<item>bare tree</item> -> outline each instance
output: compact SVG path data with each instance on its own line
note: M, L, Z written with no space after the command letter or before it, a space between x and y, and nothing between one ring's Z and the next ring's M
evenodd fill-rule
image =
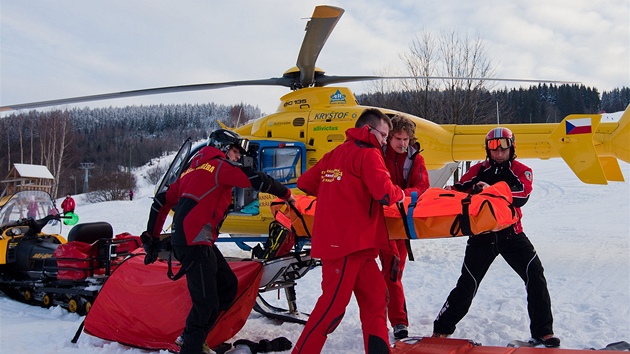
M131 180L131 189L135 189L137 181L134 175L125 171L116 171L118 172L103 173L97 174L90 182L93 186L94 190L86 194L88 202L93 203L116 200L124 200L128 198L130 188L128 187Z
M425 31L420 35L415 36L410 46L410 52L401 54L401 58L409 74L420 78L410 81L403 81L403 86L409 91L417 91L416 96L419 100L409 103L416 106L411 108L414 112L418 112L419 116L430 119L432 115L429 110L431 97L430 92L436 87L435 80L429 78L437 75L437 57L435 49L435 39L430 33Z
M18 123L17 128L19 137L20 153L20 163L24 163L24 156L23 137L23 127L22 120L18 120L17 123Z
M487 55L483 41L479 36L471 37L466 33L462 35L454 31L444 32L437 38L427 31L415 37L410 46L409 52L402 55L403 61L410 76L420 76L449 77L440 79L421 78L407 83L412 85L410 89L415 89L421 96L419 112L426 118L442 123L468 124L489 122L491 118L483 115L484 107L493 103L488 101L488 92L492 86L490 79L494 78L494 65Z
M10 146L11 140L10 124L5 124L4 131L6 132L7 150L7 172L9 172L11 168L11 144Z
M52 192L53 197L57 195L60 178L65 168L64 159L66 150L71 142L71 131L69 115L67 111L55 111L43 117L40 126L47 128L40 130L40 149L41 163L49 168L55 179L55 181Z
M30 132L30 164L33 164L34 150L34 123L36 120L36 116L34 111L29 112Z
M168 166L162 165L158 162L154 167L147 169L146 173L143 177L150 183L153 185L157 185L160 181L162 177L166 172Z

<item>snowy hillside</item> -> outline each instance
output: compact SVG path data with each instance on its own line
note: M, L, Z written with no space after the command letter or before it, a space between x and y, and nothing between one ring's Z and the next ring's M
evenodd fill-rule
M555 333L560 337L564 348L603 348L607 343L630 339L630 182L612 183L606 186L588 185L581 183L560 159L548 160L523 160L534 169L534 191L529 202L523 209L525 231L538 251L544 265L552 300ZM138 354L155 353L101 340L83 333L77 345L69 343L83 319L58 307L46 309L24 305L0 295L0 353L45 353L76 354L115 353ZM513 339L528 339L529 335L524 286L519 278L499 257L490 269L480 288L469 313L459 324L454 336L473 340L484 345L504 346ZM403 280L407 295L411 335L427 336L432 333L432 322L458 277L466 242L465 238L412 241L416 261L408 263ZM136 194L135 201L120 201L86 205L79 195L77 199L80 222L107 221L113 225L115 233L128 232L136 235L145 229L154 186L145 185ZM326 353L363 353L357 305L353 300L339 328L329 337L324 349ZM296 324L279 324L254 313L234 340L243 338L255 341L285 336L295 343L303 326ZM320 292L320 270L316 269L308 273L297 285L298 305L302 311L310 312ZM226 255L247 257L248 253L226 243L219 245ZM621 163L625 178L630 180L630 165ZM277 297L273 292L268 298Z

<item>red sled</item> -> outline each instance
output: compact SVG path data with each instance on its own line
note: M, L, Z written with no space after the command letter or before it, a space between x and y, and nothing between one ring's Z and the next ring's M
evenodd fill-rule
M154 350L164 349L175 352L179 352L179 348L175 343L176 338L181 334L185 326L185 320L191 306L186 283L185 276L174 282L166 276L168 264L164 261L159 261L149 265L144 265L144 257L140 248L135 256L123 263L110 277L101 290L85 320L84 329L86 333L106 340L118 342L130 346ZM261 263L254 261L229 262L239 281L238 291L234 306L222 314L209 334L206 343L211 347L216 347L232 337L243 327L256 300L258 289L263 272ZM180 268L173 263L173 271L177 272Z
M135 347L154 350L164 349L178 353L179 348L175 343L176 338L182 333L191 304L186 283L185 276L176 281L169 280L167 274L168 263L162 259L150 265L144 265L144 251L140 248L133 253L132 257L123 262L107 280L86 317L84 324L85 332L99 338ZM308 315L298 312L295 295L295 281L301 278L311 269L320 264L318 260L312 259L308 250L281 255L268 259L241 259L226 257L239 282L237 296L233 305L226 312L222 313L208 335L206 342L210 348L216 347L233 337L244 325L253 309L265 316L287 322L305 323ZM288 309L275 307L266 302L260 294L269 291L277 291L284 288L288 304ZM177 273L179 265L173 261L173 272Z
M586 350L574 349L551 348L529 347L508 347L484 346L466 339L423 337L411 337L397 341L392 348L392 354L584 354ZM605 348L605 352L609 354L617 353L620 354L629 352Z

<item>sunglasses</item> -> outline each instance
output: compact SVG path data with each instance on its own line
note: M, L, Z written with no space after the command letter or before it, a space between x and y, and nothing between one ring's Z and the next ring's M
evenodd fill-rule
M504 150L509 148L512 147L512 142L510 139L506 138L499 138L495 139L489 140L486 143L487 148L491 150L495 150L499 148L503 149Z

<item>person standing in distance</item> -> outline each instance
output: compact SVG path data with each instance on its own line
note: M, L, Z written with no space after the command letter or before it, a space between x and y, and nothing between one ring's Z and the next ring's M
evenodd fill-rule
M521 208L528 200L532 190L533 174L532 169L516 160L515 147L515 137L509 129L500 127L490 130L485 139L487 159L473 166L461 177L460 181L446 188L464 192L480 190L501 181L507 182L512 192L513 202L519 221L512 226L497 232L491 232L470 237L467 243L461 274L454 289L452 290L434 322L434 337L448 337L454 332L456 325L467 313L474 297L483 278L496 256L500 254L510 266L523 280L526 287L531 337L548 347L559 347L560 339L554 336L550 297L541 261L530 241L525 234L521 222L522 215Z
M38 204L36 200L35 201L35 196L31 196L29 200L29 202L27 206L27 217L35 219L37 216L37 212Z
M404 190L405 195L411 195L412 192L417 192L419 196L430 187L429 178L424 159L420 154L420 146L415 136L416 125L412 120L401 115L397 115L392 118L392 129L388 138L388 144L383 147L385 162L393 182ZM393 329L395 339L407 338L408 334L408 328L409 324L402 278L403 272L408 254L408 240L390 240L390 250L381 250L379 254L383 276L385 280L389 294L389 302L387 308L388 318Z
M378 109L367 109L358 118L354 127L346 130L346 141L323 156L317 163L298 178L297 185L304 192L317 197L312 236L311 256L322 260L322 292L293 350L292 354L320 353L328 336L339 325L353 292L358 303L362 327L365 352L370 354L391 353L386 319L387 289L375 259L380 249L389 249L388 235L382 205L391 205L404 199L404 193L401 188L393 184L384 162L381 148L385 146L391 125L390 119Z
M229 211L233 187L252 187L258 191L272 194L292 203L296 202L288 188L268 175L243 166L237 162L243 154L247 152L249 141L228 130L218 129L211 134L208 144L197 153L176 181L170 185L167 191L157 195L151 208L147 229L142 235L143 246L146 250L145 265L155 261L160 250L159 238L166 218L171 209L175 211L173 218L173 231L171 242L173 254L181 264L181 271L171 279L175 280L185 273L188 288L192 302L192 307L187 317L184 331L179 341L181 345L180 354L197 354L210 352L205 342L207 335L221 312L226 310L233 304L238 288L238 281L222 254L215 244L222 223Z
M71 212L74 212L76 206L75 203L74 199L72 198L70 193L67 193L66 197L63 201L61 205L64 214Z

